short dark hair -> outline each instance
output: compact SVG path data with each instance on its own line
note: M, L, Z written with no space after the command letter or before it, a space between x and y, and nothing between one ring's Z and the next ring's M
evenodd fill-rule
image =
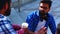
M6 0L0 0L0 11L2 9L6 2Z
M4 9L2 8L7 8L3 6L7 5L5 4L8 3L8 9L6 10L4 15L7 16L9 16L11 11L11 7L10 6L11 0L0 0L0 10Z
M11 12L11 0L7 0L6 2L8 3L8 8L5 13L5 16L9 16Z
M60 22L57 27L57 34L60 34Z
M40 4L41 3L47 3L49 5L49 9L51 7L52 3L52 1L50 0L41 0Z

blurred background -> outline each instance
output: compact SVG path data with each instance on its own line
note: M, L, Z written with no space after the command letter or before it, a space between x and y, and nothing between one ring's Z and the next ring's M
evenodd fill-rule
M11 0L12 4L11 2L11 14L8 16L13 24L18 24L19 25L24 22L25 22L27 15L33 11L38 10L40 0ZM60 1L59 3L60 0L51 0L53 1L52 6L50 12L54 17L56 23L56 27L59 22L60 24ZM51 34L50 30L49 29L48 27L48 32L46 33Z

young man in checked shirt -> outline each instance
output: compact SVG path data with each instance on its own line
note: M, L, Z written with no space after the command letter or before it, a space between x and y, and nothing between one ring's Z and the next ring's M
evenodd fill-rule
M5 15L4 17L4 11L7 11L5 10L9 8L6 6L8 6L6 2L6 0L0 0L0 34L17 34L17 33L13 28L11 24L11 23ZM4 6L5 6L5 7L4 8ZM7 8L6 9L6 7L7 7ZM3 15L2 16L2 14L3 14Z

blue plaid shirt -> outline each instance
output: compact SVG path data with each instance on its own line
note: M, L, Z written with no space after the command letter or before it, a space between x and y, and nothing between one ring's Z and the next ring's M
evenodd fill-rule
M33 32L34 32L38 24L41 19L39 15L39 11L34 11L36 12L31 12L33 13L29 14L29 16L27 16L26 22L29 24L28 29L32 31ZM50 29L52 33L53 34L55 34L56 30L56 27L55 22L52 16L53 15L48 14L48 20L46 22L45 27L49 28L48 27L48 25Z
M8 17L6 17L1 14L0 15L0 34L17 34L17 31L16 33L12 26L10 22L7 18Z

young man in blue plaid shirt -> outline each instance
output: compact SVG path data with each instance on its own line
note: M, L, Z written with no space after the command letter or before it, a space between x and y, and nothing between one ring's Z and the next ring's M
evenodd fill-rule
M13 28L11 24L11 23L6 16L3 16L5 11L7 11L5 10L9 8L7 6L9 5L6 4L6 0L0 0L0 34L17 34L17 33ZM7 7L7 8L6 9L6 7ZM3 15L2 16L2 14L3 14Z

